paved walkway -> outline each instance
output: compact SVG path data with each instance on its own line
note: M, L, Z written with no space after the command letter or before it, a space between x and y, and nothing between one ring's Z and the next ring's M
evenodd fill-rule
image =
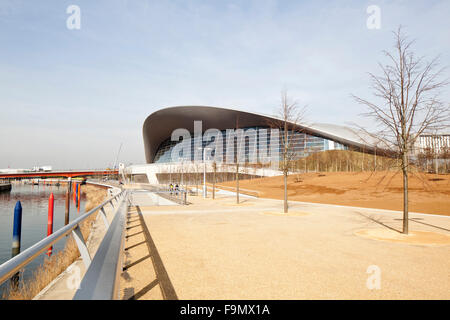
M123 299L450 299L450 245L418 245L375 240L362 237L355 233L362 229L401 230L401 212L295 202L290 203L290 216L279 215L283 203L277 200L242 198L238 206L233 196L222 194L215 200L192 196L187 199L192 203L188 206L170 205L156 206L150 195L141 192L133 196L128 218L125 265L120 286ZM436 233L444 237L450 236L450 218L442 216L411 214L410 230ZM369 270L380 270L380 289L368 289L367 282L375 277Z

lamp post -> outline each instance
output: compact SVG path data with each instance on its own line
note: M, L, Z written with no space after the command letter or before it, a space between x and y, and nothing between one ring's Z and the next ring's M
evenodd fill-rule
M181 182L180 184L183 189L183 185L185 185L184 180L184 158L182 158L181 161ZM184 189L186 190L187 188L185 187Z
M183 156L181 159L181 180L180 184L181 188L187 191L187 183L190 182L186 180L184 176L184 165L189 163L189 159ZM187 170L186 174L188 172ZM183 187L184 185L184 189Z

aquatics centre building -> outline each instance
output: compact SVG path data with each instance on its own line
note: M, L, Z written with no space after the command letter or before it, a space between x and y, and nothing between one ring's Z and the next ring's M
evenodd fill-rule
M273 123L280 120L272 116L226 108L203 106L175 106L161 109L149 115L143 123L143 136L146 165L133 165L129 169L133 175L142 176L151 183L160 183L160 176L182 171L185 173L197 170L195 164L198 160L202 162L204 155L206 162L218 161L229 164L237 160L229 156L231 149L241 156L242 162L259 162L260 157L251 157L256 154L260 156L264 145L267 150L274 150L276 140L281 139L280 135L273 137ZM292 149L297 158L305 157L313 153L330 150L350 150L371 153L375 150L372 144L366 142L371 139L363 139L361 134L350 128L331 124L291 124ZM236 144L237 139L230 145L229 133L237 132L238 129L241 133L243 138L242 143ZM264 176L276 175L281 173L272 167L272 170L266 169L255 171L255 175ZM176 134L177 130L184 135ZM207 148L209 153L202 152ZM180 154L177 149L183 150ZM282 143L276 147L281 148ZM211 137L211 129L214 133ZM211 170L209 165L207 171Z

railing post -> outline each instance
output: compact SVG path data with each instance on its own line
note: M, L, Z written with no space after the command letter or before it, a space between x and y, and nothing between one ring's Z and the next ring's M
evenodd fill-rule
M109 225L106 215L104 208L103 206L101 209L101 215L103 219L106 229L110 228L109 227Z
M91 262L91 258L87 247L85 242L80 228L78 224L77 226L72 232L72 234L76 242L79 251L86 268L86 269L90 267L89 266Z

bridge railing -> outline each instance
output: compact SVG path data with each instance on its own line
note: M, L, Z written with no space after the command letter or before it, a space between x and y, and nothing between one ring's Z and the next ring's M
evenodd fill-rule
M123 261L124 232L125 228L128 205L128 197L124 196L121 200L113 220L99 247L93 260L86 272L73 300L112 300L119 299L119 278L122 271Z
M83 261L87 270L88 270L92 260L80 229L81 223L99 210L105 224L109 233L109 224L104 210L106 205L111 205L115 210L115 217L122 208L128 196L128 191L121 191L106 200L102 203L53 233L4 263L0 265L0 285L9 279L26 266L41 254L45 252L50 247L70 234L72 234L74 238Z

